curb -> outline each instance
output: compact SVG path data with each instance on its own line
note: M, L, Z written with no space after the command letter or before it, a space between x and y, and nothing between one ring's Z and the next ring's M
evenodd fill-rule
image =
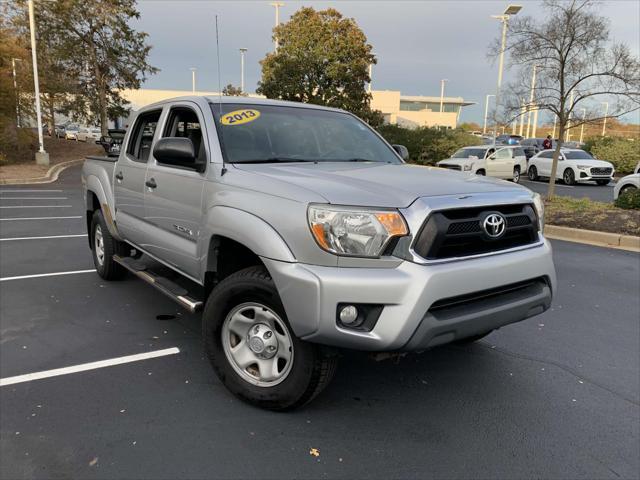
M47 172L45 176L26 179L0 179L0 185L18 185L41 184L45 184L55 182L60 174L62 172L68 168L81 163L84 162L84 159L77 159L59 163L51 167Z
M635 252L640 252L640 237L613 233L580 229L551 225L545 225L544 232L545 237L552 239L561 240L604 247L620 249Z

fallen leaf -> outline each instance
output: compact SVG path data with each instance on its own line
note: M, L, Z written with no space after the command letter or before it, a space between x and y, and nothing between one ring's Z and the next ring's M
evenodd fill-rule
M98 457L94 457L89 463L89 466L94 466L96 465L98 461Z
M315 448L311 448L309 452L309 454L315 457L319 457L320 455L320 454L319 450Z

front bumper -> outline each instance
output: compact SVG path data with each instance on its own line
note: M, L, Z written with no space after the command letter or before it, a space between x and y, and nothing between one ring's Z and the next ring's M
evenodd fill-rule
M290 323L296 335L304 340L333 346L372 351L420 350L487 331L528 318L549 308L556 283L556 277L549 243L545 240L542 245L514 252L433 265L421 265L407 261L394 268L361 268L327 267L263 259L276 284ZM367 332L346 329L337 325L336 314L338 303L382 304L384 307L373 329ZM518 295L510 291L477 301L472 294L535 280L544 280L519 290ZM430 309L445 300L469 295L471 299L447 308Z

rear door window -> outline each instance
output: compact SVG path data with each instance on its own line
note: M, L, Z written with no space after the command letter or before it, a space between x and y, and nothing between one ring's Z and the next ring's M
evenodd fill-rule
M143 163L147 162L150 154L153 140L160 116L161 110L143 113L136 119L127 148L127 153L129 158L134 161Z

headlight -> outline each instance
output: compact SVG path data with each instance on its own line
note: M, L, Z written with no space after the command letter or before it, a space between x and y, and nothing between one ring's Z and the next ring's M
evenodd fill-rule
M590 166L588 165L579 165L578 163L577 168L580 169L585 170L590 168Z
M533 202L538 216L539 222L539 227L541 233L544 227L544 201L539 193L534 193L533 198Z
M311 205L308 209L308 222L313 236L320 247L329 252L339 255L345 255L371 257L378 257L392 238L407 235L408 231L405 221L401 214L394 210L375 210L353 207L325 206Z
M464 171L471 171L472 167L472 165L464 165L463 168Z

